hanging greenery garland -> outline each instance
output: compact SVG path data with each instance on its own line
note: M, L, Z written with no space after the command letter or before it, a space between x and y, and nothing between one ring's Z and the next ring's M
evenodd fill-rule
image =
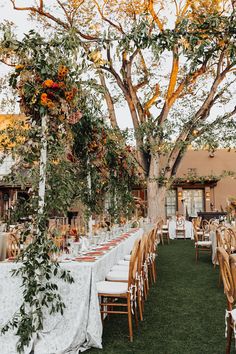
M50 313L63 312L65 305L58 289L56 277L72 284L73 279L68 272L61 268L57 260L53 255L58 254L58 249L53 239L48 232L47 221L52 209L63 211L67 210L74 196L76 184L77 167L67 158L72 145L72 136L70 125L78 122L82 115L78 107L82 95L79 82L76 61L72 54L76 41L70 34L64 36L60 34L48 41L32 31L20 42L10 35L9 30L5 31L2 47L8 37L7 47L18 62L10 79L10 85L17 93L22 113L26 116L24 126L19 126L19 134L14 133L14 126L2 133L11 138L10 143L4 147L11 150L16 162L10 176L14 181L18 181L23 186L30 185L30 190L28 204L31 222L25 225L21 235L20 243L25 245L17 260L18 264L12 275L22 277L23 303L13 317L1 330L2 334L13 328L19 339L17 345L17 352L24 352L25 347L33 346L33 342L44 325L44 315L45 311ZM42 189L43 178L44 184Z
M109 128L104 122L98 100L92 92L86 82L80 79L82 70L77 64L77 57L73 57L74 49L78 55L79 40L71 33L61 34L47 41L32 30L20 43L15 38L6 26L1 46L10 52L17 64L10 80L10 85L17 93L22 113L26 116L24 123L20 122L13 127L9 127L1 133L1 137L5 137L5 151L12 153L15 163L7 180L22 186L22 189L29 188L29 198L26 202L24 213L28 212L29 223L25 225L20 242L26 246L17 259L18 265L13 275L22 277L23 302L19 310L9 322L1 329L2 333L14 328L18 337L17 352L24 352L24 348L30 346L44 324L44 312L63 312L65 305L59 292L55 278L60 278L70 283L74 281L69 273L62 269L57 260L51 257L59 251L48 231L47 219L55 212L65 214L73 201L78 197L87 207L89 212L101 213L108 194L111 201L108 211L116 221L121 216L126 216L132 211L133 199L131 193L132 186L137 182L137 169L132 148L126 144L126 136ZM42 179L44 179L45 194L39 195ZM87 182L88 175L91 176L91 189ZM48 158L42 162L42 153Z

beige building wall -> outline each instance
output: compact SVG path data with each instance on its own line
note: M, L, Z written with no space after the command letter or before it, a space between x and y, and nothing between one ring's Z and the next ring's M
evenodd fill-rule
M221 206L224 210L227 205L227 201L228 197L232 196L236 196L236 151L232 150L228 151L228 150L223 149L221 150L217 150L211 157L208 151L204 150L200 150L196 151L192 150L188 150L182 160L177 172L177 177L185 178L186 177L193 172L196 172L197 177L207 176L220 176L226 172L231 171L235 173L235 176L221 178L221 179L214 188L211 188L211 202L216 210L221 210Z

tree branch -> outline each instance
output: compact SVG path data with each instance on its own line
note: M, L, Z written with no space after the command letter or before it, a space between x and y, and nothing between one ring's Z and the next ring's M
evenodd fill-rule
M173 57L172 62L172 68L170 77L168 90L167 93L167 101L169 101L174 91L176 85L179 69L179 59L177 51L177 48L174 48L172 53Z
M109 118L112 126L114 128L118 128L117 120L114 105L113 100L108 88L106 84L105 77L103 71L98 69L98 72L101 84L104 88L104 95L107 105L109 114Z
M168 115L171 108L176 100L187 86L188 85L194 83L198 77L206 72L208 58L202 65L202 66L193 73L189 73L181 82L177 88L165 103L161 112L158 118L157 117L158 122L160 125L164 122Z
M155 86L155 91L153 95L144 105L145 114L146 112L147 114L149 110L152 106L157 100L160 95L160 87L158 83Z
M148 9L154 21L157 25L160 31L162 32L164 28L163 27L163 23L161 22L154 9L154 0L149 0L148 3Z
M212 122L203 127L202 129L198 131L198 137L202 135L208 130L214 128L216 125L217 124L222 122L230 118L236 114L236 105L232 111L227 113L222 117L221 116L216 119Z
M57 0L57 2L64 12L65 15L67 19L71 26L72 26L73 21L72 20L68 13L68 12L65 7L63 3L59 0Z
M63 27L63 28L68 30L70 27L67 23L58 18L54 16L50 13L43 10L43 0L40 0L40 5L37 9L37 7L17 7L15 3L15 0L10 0L13 5L13 7L15 10L22 11L31 11L45 17ZM76 30L80 37L88 41L97 40L98 38L97 36L93 36L89 35L83 33L77 29Z
M96 0L92 0L95 4L100 15L103 20L108 23L113 27L123 34L125 34L125 33L122 28L120 24L118 25L116 24L105 16L104 16L103 12L98 3Z
M0 63L1 62L6 65L10 67L15 67L16 65L6 61L8 60L6 59L0 59Z

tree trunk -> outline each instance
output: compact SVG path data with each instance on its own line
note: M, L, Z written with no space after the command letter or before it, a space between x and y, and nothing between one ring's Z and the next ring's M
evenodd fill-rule
M116 112L115 114L115 109L112 97L110 93L106 84L104 73L100 70L98 70L98 72L101 84L103 86L104 90L104 98L105 98L109 114L109 118L112 126L114 128L119 128L117 123Z
M160 167L159 158L155 156L152 156L151 159L149 174L147 182L147 189L148 211L148 216L151 220L152 222L156 222L158 217L160 217L164 219L166 218L165 213L165 201L166 193L167 189L165 185L159 185L158 180L157 180L160 176L160 171L161 171Z

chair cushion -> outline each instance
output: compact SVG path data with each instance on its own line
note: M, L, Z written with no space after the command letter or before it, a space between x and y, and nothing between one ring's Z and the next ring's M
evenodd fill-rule
M208 247L212 246L212 241L198 241L194 244L200 246L204 246Z
M127 268L127 271L111 271L106 275L106 279L109 281L128 281L129 272Z
M124 260L129 261L130 261L131 257L131 255L125 255Z
M130 263L126 262L128 264L118 265L118 264L113 266L111 269L111 271L127 271L128 268L129 270L129 264Z
M129 265L129 261L124 260L120 260L119 262L118 260L118 265L126 265L124 266Z
M126 283L118 282L100 281L102 282L97 282L97 289L98 293L111 294L125 294L128 290L128 284Z
M234 322L236 322L236 309L234 309L231 311L231 315Z

